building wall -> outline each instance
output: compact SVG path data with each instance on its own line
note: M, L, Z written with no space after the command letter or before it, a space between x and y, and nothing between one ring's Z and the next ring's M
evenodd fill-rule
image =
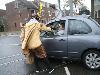
M100 0L94 0L94 5L100 5Z
M30 14L30 12L26 7L24 8L16 9L15 6L15 1L14 1L12 2L11 2L7 4L6 5L6 13L7 27L7 31L13 31L20 30L20 22L21 22L26 19L27 19L29 14ZM41 11L43 11L41 15L42 16L41 19L42 21L41 22L45 23L51 19L55 16L54 9L53 9L50 7L48 6L51 5L45 2L42 2L46 5L43 6L43 10Z
M7 24L7 28L8 30L6 31L13 31L20 30L20 22L26 18L28 17L28 10L25 8L21 10L16 9L15 6L15 2L11 2L11 3L6 4L6 16Z
M96 11L100 10L100 0L94 0L94 7L95 11Z
M95 11L96 11L100 10L100 5L95 5L97 6L94 6Z
M4 10L0 9L0 17L7 15L6 14L6 10Z
M98 22L100 25L100 0L94 0L94 14L95 18Z

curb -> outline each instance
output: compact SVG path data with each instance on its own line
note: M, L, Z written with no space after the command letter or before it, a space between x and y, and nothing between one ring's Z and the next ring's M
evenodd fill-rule
M0 32L0 37L5 36L19 36L20 34L20 32Z

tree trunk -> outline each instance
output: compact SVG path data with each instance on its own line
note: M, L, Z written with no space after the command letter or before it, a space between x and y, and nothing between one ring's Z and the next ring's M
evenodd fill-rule
M60 0L58 0L59 8L61 10L60 4Z
M91 0L91 17L94 18L94 0Z
M70 14L68 15L73 16L73 0L68 0L69 2L70 10Z

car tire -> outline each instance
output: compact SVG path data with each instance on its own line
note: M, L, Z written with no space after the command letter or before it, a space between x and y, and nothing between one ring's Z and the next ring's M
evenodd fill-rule
M82 59L84 65L89 69L96 70L100 69L100 52L98 51L88 51L84 53Z

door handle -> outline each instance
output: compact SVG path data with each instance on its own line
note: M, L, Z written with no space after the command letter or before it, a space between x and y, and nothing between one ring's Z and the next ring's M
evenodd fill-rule
M64 39L60 39L59 41L66 41Z

